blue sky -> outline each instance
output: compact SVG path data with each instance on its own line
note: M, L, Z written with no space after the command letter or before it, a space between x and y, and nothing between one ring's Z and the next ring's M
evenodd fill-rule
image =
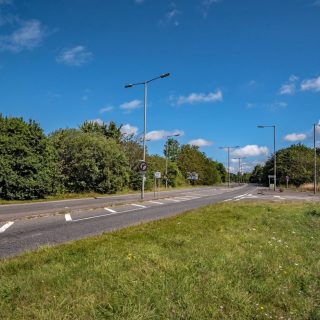
M85 120L115 121L129 131L141 134L143 126L143 87L124 89L126 83L143 81L169 71L172 76L149 84L148 129L152 141L147 143L150 153L162 153L165 135L180 132L179 142L197 144L209 156L222 162L226 162L226 153L217 147L237 145L242 146L233 156L247 156L245 162L250 166L267 158L273 147L272 129L257 129L256 124L277 125L278 147L284 147L299 141L311 146L311 125L320 120L320 0L187 0L109 0L51 0L0 0L0 81L1 113L10 116L21 116L39 121L47 133L59 128L76 127Z

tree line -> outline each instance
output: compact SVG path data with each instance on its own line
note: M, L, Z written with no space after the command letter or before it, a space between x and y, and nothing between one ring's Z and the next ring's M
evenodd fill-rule
M298 187L304 184L311 183L314 181L314 149L308 147L302 144L297 144L280 150L276 152L277 178L277 183L280 185L286 185L286 177L289 177L289 183L294 186ZM255 183L261 183L267 185L268 183L268 176L274 174L274 158L273 154L266 162L264 165L257 164L251 173L250 182ZM317 155L317 164L318 172L319 174L320 162L320 151L319 147L316 151Z
M40 199L50 195L69 193L81 193L94 192L104 194L112 194L124 189L137 190L141 188L141 175L138 169L138 164L142 157L143 149L140 141L135 135L122 134L121 127L112 122L108 123L99 123L87 121L75 129L60 129L46 135L40 125L33 120L25 121L21 118L13 117L5 117L0 114L0 199ZM151 189L153 185L153 176L155 171L160 171L162 175L162 183L164 183L166 166L166 156L168 160L168 186L173 187L181 186L188 183L206 185L224 182L226 178L226 171L223 165L209 158L195 146L181 145L174 139L169 139L164 147L164 156L147 154L148 171L146 177L146 188ZM188 177L190 172L198 172L199 180L189 182Z

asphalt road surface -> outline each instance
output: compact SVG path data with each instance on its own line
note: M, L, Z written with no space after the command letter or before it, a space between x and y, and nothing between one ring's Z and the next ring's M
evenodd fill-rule
M148 194L143 202L139 201L139 195L122 196L94 199L63 201L22 205L1 206L0 239L0 258L17 255L37 248L44 245L53 245L104 233L148 221L155 220L175 215L185 211L218 202L253 191L257 188L246 185L241 187L231 188L200 188L170 192L163 192L154 199L153 194ZM99 201L97 209L95 200Z
M109 198L78 200L70 200L67 209L64 201L59 201L54 204L48 203L25 205L1 206L1 217L13 217L0 223L0 258L12 256L35 249L44 245L53 245L104 233L148 221L160 219L178 214L192 209L219 202L226 202L270 200L279 202L288 201L320 201L320 197L305 193L276 193L248 185L236 188L201 188L163 193L159 194L157 198L153 198L153 194L148 194L144 201L139 201L139 195L134 195ZM98 208L96 203L92 200L98 200ZM8 214L4 208L10 209Z

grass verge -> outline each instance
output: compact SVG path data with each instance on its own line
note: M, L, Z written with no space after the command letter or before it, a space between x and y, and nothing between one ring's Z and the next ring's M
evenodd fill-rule
M105 235L51 248L44 248L36 252L0 262L0 319L169 319L320 319L320 210L316 206L299 204L242 203L213 205L189 212L183 215L126 229Z

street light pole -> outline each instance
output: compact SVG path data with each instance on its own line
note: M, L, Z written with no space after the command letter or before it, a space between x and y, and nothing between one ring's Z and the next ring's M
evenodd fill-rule
M241 165L241 160L247 158L245 157L239 157L237 158L233 158L234 160L238 160L239 170L239 184L241 184L241 176L242 172Z
M170 76L170 73L166 73L159 76L149 80L132 84L125 85L125 88L130 88L139 85L143 85L144 87L144 125L143 144L143 161L147 160L146 159L146 142L147 122L147 101L148 85L150 82ZM141 199L144 199L145 179L145 172L143 172L142 175L142 182L141 195Z
M261 128L273 128L274 134L274 191L276 191L277 175L276 155L276 126L274 125L259 125L256 127Z
M175 134L173 135L168 135L166 136L167 140L166 145L166 163L165 172L166 180L165 178L166 182L166 190L168 187L168 138L173 137L177 137L181 135L179 134Z
M317 192L317 154L316 137L316 131L317 127L320 127L320 124L314 124L314 194L318 193Z
M228 146L226 147L219 147L219 149L225 149L223 150L227 149L228 153L228 189L230 186L230 150L235 149L240 147L238 146L236 146L232 147Z

